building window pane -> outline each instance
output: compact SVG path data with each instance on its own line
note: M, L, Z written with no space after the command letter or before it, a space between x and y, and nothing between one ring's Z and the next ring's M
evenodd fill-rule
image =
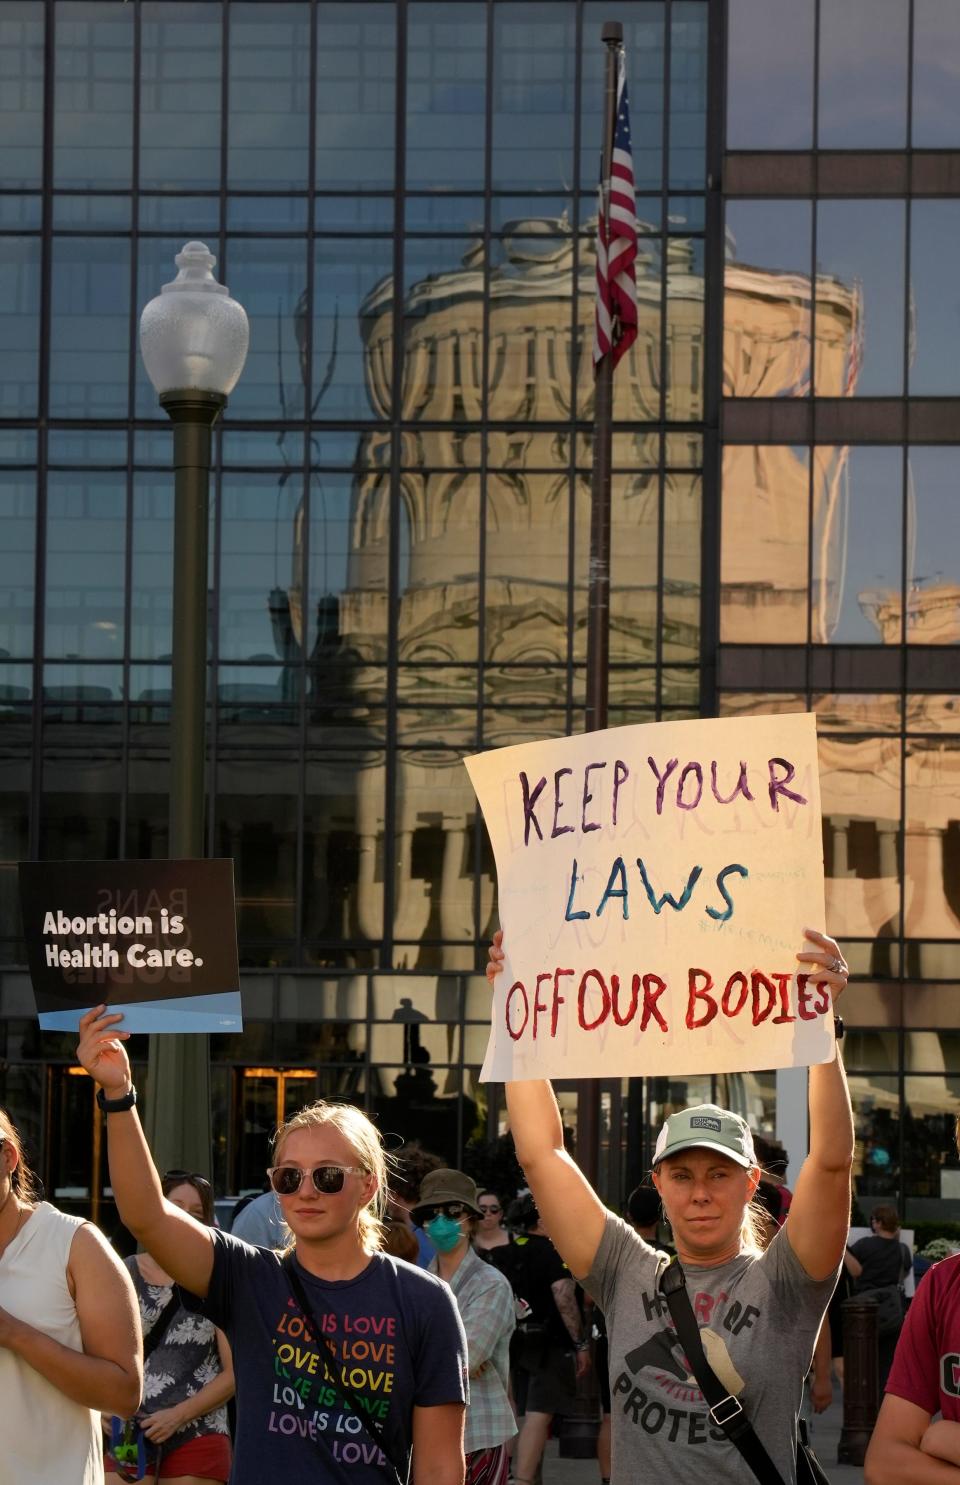
M809 149L812 145L815 17L815 0L730 0L727 87L727 147L734 150L774 149L779 150Z
M810 331L811 205L806 202L727 201L727 244L724 298L724 395L738 397L794 397L810 395Z
M5 188L32 187L41 185L43 171L44 5L41 0L6 0L0 11L0 178Z
M957 341L956 328L960 320L960 288L954 276L944 271L944 265L951 262L960 236L960 201L915 200L911 207L909 366L908 379L910 394L914 396L957 395L960 390L960 364L956 353Z
M960 770L960 742L957 738L908 739L906 757L906 808L904 858L905 874L905 933L908 938L922 941L960 939L960 824L957 819L955 780ZM924 978L949 979L951 955L935 943L925 942L914 946L916 972Z
M296 880L299 765L294 758L258 755L220 757L217 767L217 794L214 854L234 859L238 929L244 963L264 963L264 948L274 940L293 939L296 925Z
M517 0L494 8L494 66L492 180L494 189L570 188L573 169L573 129L575 80L574 13L569 0L557 0L547 8L527 0Z
M960 562L955 535L957 516L960 509L960 450L953 448L914 447L909 450L907 500L908 599L906 613L906 641L915 644L960 644L960 611L956 597L960 586Z
M701 0L674 0L671 11L671 61L669 183L673 190L700 189L704 186L706 171L707 7Z
M570 305L573 273L573 239L564 220L542 218L517 221L516 228L491 245L488 378L488 416L498 421L566 420L570 415L573 359ZM420 280L408 296L408 302L429 297L432 318L428 326L409 313L406 330L409 362L408 384L416 385L418 368L429 345L431 386L439 412L433 413L424 401L418 415L426 419L438 415L474 421L482 408L483 328L482 314L483 268L475 246L463 244L462 264L446 275L430 272L431 248L418 244L416 271ZM593 334L592 305L589 332ZM592 370L584 378L592 384Z
M815 450L813 496L811 636L814 643L901 643L902 615L901 585L903 456L900 448L819 447Z
M169 658L172 648L173 521L172 518L172 477L137 473L135 477L133 497L132 565L131 582L131 657L136 660L160 660Z
M533 472L522 469L490 470L486 487L486 579L484 595L486 657L500 666L520 662L538 667L534 673L518 672L514 678L521 688L527 677L536 691L542 686L543 667L566 662L568 651L568 607L570 478L562 465L552 472Z
M104 756L100 737L90 737L85 748L76 752L52 749L43 762L43 789L40 824L40 859L68 861L116 860L120 853L120 812L121 770L119 757ZM92 758L90 752L99 752L100 756ZM101 729L90 727L91 732L99 733Z
M36 483L34 474L0 471L0 659L30 658L33 652L35 523L36 517Z
M0 417L35 417L37 409L40 261L41 247L39 237L0 237L0 343L4 347L0 359Z
M313 343L313 392L312 415L317 420L388 418L390 412L392 392L393 314L392 243L386 239L334 238L318 240L316 244Z
M912 119L912 144L914 148L956 147L960 144L960 101L956 81L956 58L960 49L960 10L953 0L914 0Z
M876 1074L862 1074L849 1077L855 1129L853 1225L867 1225L872 1207L881 1202L898 1203L900 1184L900 1121L901 1111L899 1085L896 1077Z
M401 512L408 534L404 541L408 555L402 564L400 577L398 650L400 659L408 663L476 663L478 645L480 476L470 472L424 473L406 470L401 479Z
M823 149L851 149L904 148L906 135L909 0L844 0L843 4L827 3L820 6L818 144Z
M310 29L309 6L301 3L244 3L229 6L229 56L228 181L232 188L280 190L286 188L305 190L308 184L309 89L310 79Z
M134 17L132 9L100 0L62 1L56 6L56 36L54 142L54 178L56 186L95 189L130 186L132 161L132 129Z
M944 1065L941 1052L941 1071L928 1076L908 1076L904 1082L904 1162L907 1226L924 1219L939 1218L946 1205L940 1198L951 1198L951 1208L955 1209L957 1183L956 1134L956 1075L953 1067ZM937 1033L913 1033L912 1041L919 1041L923 1036L933 1047L938 1046Z
M48 658L121 661L124 651L125 477L121 474L52 472L48 478L45 648Z
M383 929L383 889L384 767L381 754L363 753L314 753L307 759L304 810L304 872L302 890L305 938L335 944L382 939ZM350 949L337 951L334 962L351 964Z
M703 415L704 333L704 244L702 240L678 237L667 239L667 342L666 389L664 415L667 419L682 422L698 422Z
M251 324L250 349L242 377L230 399L231 414L238 417L292 420L306 417L308 363L305 352L307 314L306 279L306 239L232 238L228 244L226 274L232 295L245 307Z
M472 969L474 960L473 865L469 846L476 817L476 803L459 754L438 749L402 751L398 760L397 787L398 830L395 853L395 969ZM429 945L420 942L424 939L446 941Z
M820 734L819 745L826 886L826 918L838 938L888 939L899 932L901 882L899 844L901 782L901 745L898 738Z
M50 404L54 415L78 418L126 417L128 409L128 377L131 346L130 307L130 241L122 238L57 237L53 243L52 309L50 363Z
M396 7L390 3L320 3L317 8L317 187L324 189L360 187L364 189L391 188L394 182Z
M721 543L721 638L725 643L759 644L763 643L796 644L807 641L809 449L773 446L726 446L723 456Z
M665 478L663 514L664 526L663 570L661 579L663 591L663 642L662 653L664 661L698 661L700 646L701 531L702 480L698 475L668 472Z
M224 483L222 495L220 574L220 658L229 661L297 662L300 657L300 644L291 626L290 601L291 584L302 584L299 550L295 558L294 545L301 518L302 480L267 474L232 474Z
M141 188L170 190L219 188L221 151L221 6L204 0L142 0L140 180Z
M817 245L816 254L817 278L815 395L820 396L893 396L903 392L905 272L905 206L904 202L859 200L855 201L825 200L818 202L816 221Z
M486 72L486 6L478 3L453 3L449 0L429 0L409 5L408 18L406 173L408 188L453 187L464 190L483 186L484 179L485 80Z

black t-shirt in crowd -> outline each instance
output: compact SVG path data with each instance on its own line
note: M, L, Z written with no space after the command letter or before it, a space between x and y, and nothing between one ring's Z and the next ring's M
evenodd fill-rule
M910 1270L912 1259L908 1247L897 1240L872 1235L860 1239L848 1248L852 1255L861 1264L863 1272L855 1282L855 1292L860 1293L873 1289L901 1283Z
M323 1336L321 1345L296 1303L278 1253L254 1246L216 1229L214 1238L214 1267L206 1299L181 1294L186 1308L207 1316L226 1333L232 1348L236 1379L238 1423L232 1485L261 1485L272 1480L321 1485L383 1485L397 1476L362 1418L365 1414L380 1420L396 1458L407 1461L411 1451L413 1408L467 1402L467 1360L465 1334L450 1287L422 1269L378 1252L353 1280L323 1281L294 1261L297 1272ZM332 1374L352 1391L361 1416L330 1380Z
M546 1237L531 1234L512 1238L510 1243L491 1250L492 1261L510 1281L515 1297L525 1300L530 1309L530 1319L546 1325L547 1341L570 1348L572 1340L554 1299L551 1286L557 1281L571 1278L569 1271L554 1246Z

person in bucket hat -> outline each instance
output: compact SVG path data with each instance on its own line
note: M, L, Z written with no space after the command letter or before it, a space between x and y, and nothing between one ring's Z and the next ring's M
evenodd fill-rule
M848 1228L854 1136L850 1098L839 1050L840 1022L833 1058L809 1069L809 1152L797 1179L788 1220L764 1250L751 1208L761 1175L748 1125L735 1111L705 1104L670 1113L657 1140L651 1177L673 1231L680 1269L708 1365L727 1392L722 1408L708 1407L676 1332L661 1283L670 1262L603 1204L565 1150L559 1109L549 1082L525 1081L505 1085L516 1152L550 1236L571 1271L604 1312L608 1328L612 1417L612 1485L632 1485L637 1479L668 1480L674 1485L748 1485L755 1475L722 1424L744 1415L784 1485L797 1485L798 1411L817 1336L839 1273ZM819 988L825 1013L846 986L848 969L834 939L810 929L796 959ZM502 935L497 934L490 952L488 975L492 983L503 962Z
M437 1251L429 1269L452 1287L466 1335L470 1386L464 1445L466 1460L465 1485L505 1485L509 1464L506 1443L517 1431L508 1395L510 1342L515 1328L514 1295L507 1277L477 1254L472 1243L482 1215L476 1183L465 1173L443 1167L428 1173L421 1184L420 1195L410 1215L417 1225L423 1225Z

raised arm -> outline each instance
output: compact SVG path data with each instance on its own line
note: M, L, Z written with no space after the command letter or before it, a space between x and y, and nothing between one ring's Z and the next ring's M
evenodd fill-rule
M144 1248L177 1283L202 1298L208 1291L213 1265L213 1238L208 1228L166 1200L135 1108L106 1115L110 1179L121 1220ZM100 1005L81 1019L77 1059L112 1101L122 1097L132 1086L129 1061L123 1043L130 1034L117 1029L123 1014L109 1013Z
M812 1066L809 1071L809 1152L798 1176L786 1226L789 1243L810 1278L824 1280L836 1270L843 1256L849 1227L854 1131L850 1097L838 1044L835 1056L829 1063ZM835 1002L846 985L848 971L835 940L807 928L806 933L814 947L796 956L816 973L817 980L828 984Z
M543 1225L571 1273L580 1280L590 1271L604 1230L607 1210L564 1148L562 1122L552 1087L548 1081L525 1081L506 1084L506 1101L518 1160L530 1185ZM502 931L496 932L491 946L487 971L491 985L503 964Z

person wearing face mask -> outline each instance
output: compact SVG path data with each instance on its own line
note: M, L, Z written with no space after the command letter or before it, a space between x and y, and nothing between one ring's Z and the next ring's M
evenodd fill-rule
M145 1356L143 1405L136 1416L150 1452L158 1456L156 1479L192 1485L196 1480L227 1482L232 1464L226 1404L235 1392L232 1356L225 1335L207 1319L190 1313L184 1306L169 1274L146 1252L125 1260L137 1293L146 1348L153 1334L154 1342ZM214 1224L213 1191L208 1181L200 1174L173 1169L162 1178L161 1189L170 1204L211 1228ZM111 1451L104 1462L107 1485L120 1477ZM118 1439L122 1431L115 1423L113 1433Z
M481 1214L475 1181L460 1171L444 1168L430 1172L422 1182L419 1200L411 1213L413 1221L424 1228L438 1253L429 1268L449 1284L455 1296L467 1339L470 1399L465 1436L466 1471L465 1485L505 1485L508 1468L507 1442L517 1431L508 1395L510 1341L515 1327L514 1294L507 1278L477 1254L473 1246Z

